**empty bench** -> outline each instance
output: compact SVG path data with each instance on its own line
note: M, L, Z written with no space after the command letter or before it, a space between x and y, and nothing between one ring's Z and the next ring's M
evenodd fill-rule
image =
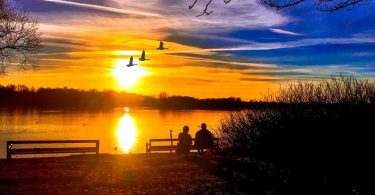
M155 151L168 151L172 152L176 150L177 148L177 144L179 140L176 138L172 139L149 139L149 142L146 143L146 153L148 158L150 158L152 152ZM211 149L218 150L219 146L219 138L213 138L213 146L210 148L204 148L207 149ZM193 141L192 147L191 145L190 150L197 150L197 148L195 146L195 138L192 138L192 143Z
M12 155L31 154L47 154L70 153L94 153L99 156L99 140L35 140L33 141L7 141L6 152L7 150L7 159L11 159ZM93 146L84 146L64 147L57 147L56 144L93 144ZM53 145L50 147L28 147L36 144L39 145ZM23 145L23 147L16 148L17 145Z

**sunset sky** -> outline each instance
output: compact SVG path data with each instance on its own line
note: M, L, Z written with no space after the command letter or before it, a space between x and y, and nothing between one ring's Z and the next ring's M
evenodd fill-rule
M194 17L203 10L203 5L197 5L192 11L187 8L194 0L42 0L17 0L20 7L39 19L42 36L43 47L38 56L40 67L36 70L28 70L21 73L9 68L8 75L0 78L0 84L23 84L36 87L62 87L124 90L147 95L154 95L164 91L172 95L187 95L201 98L216 97L240 97L246 100L260 97L261 93L267 93L268 89L273 90L286 83L298 80L313 80L324 79L334 75L341 74L373 79L375 75L375 3L332 13L318 12L310 3L279 11L266 8L258 4L256 0L234 0L226 6L221 0L216 0L211 7L214 11L210 16ZM126 67L130 56L138 59L143 49L151 60L143 62L136 61L138 66ZM167 50L156 50L160 41L164 41Z

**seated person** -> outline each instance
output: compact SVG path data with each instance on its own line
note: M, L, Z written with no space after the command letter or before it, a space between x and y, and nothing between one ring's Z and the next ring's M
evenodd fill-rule
M183 128L183 132L179 133L178 137L179 141L177 145L176 153L179 154L184 154L186 158L188 154L189 154L191 145L192 144L192 140L191 135L187 132L189 132L189 128L188 126L184 126Z
M200 130L196 133L195 140L195 147L196 147L198 151L198 155L201 155L204 149L209 149L213 147L213 137L212 133L208 130L207 131L207 127L205 123L202 123L201 126L201 130Z

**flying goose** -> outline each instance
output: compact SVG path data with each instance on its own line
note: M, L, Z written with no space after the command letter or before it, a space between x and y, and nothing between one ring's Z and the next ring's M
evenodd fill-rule
M129 62L129 64L125 66L130 67L138 64L133 64L133 56L131 56Z
M161 40L159 46L157 49L158 50L160 50L169 49L164 47L164 44Z
M138 59L141 61L149 60L151 59L146 59L145 54L145 50L143 50L142 53L141 58Z

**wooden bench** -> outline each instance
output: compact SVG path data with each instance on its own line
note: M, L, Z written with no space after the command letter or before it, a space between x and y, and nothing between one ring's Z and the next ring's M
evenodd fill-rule
M32 141L7 141L6 152L7 150L7 159L11 159L12 155L27 154L48 154L55 153L53 154L60 153L95 153L97 156L99 153L99 140L36 140ZM13 146L20 145L33 145L38 144L74 144L95 144L95 146L88 147L86 146L64 147L55 147L57 146L49 147L43 147L39 148L35 147L25 147L17 148Z
M152 152L155 151L168 151L172 152L176 150L177 148L178 139L176 138L172 138L174 139L149 139L149 142L146 143L146 153L148 158L150 158ZM212 148L208 148L211 149L218 150L219 146L219 138L213 138L213 146ZM195 146L195 138L191 138L193 143L190 149L191 150L197 150L197 148ZM155 145L155 143L169 143L167 144L159 145L161 144Z

